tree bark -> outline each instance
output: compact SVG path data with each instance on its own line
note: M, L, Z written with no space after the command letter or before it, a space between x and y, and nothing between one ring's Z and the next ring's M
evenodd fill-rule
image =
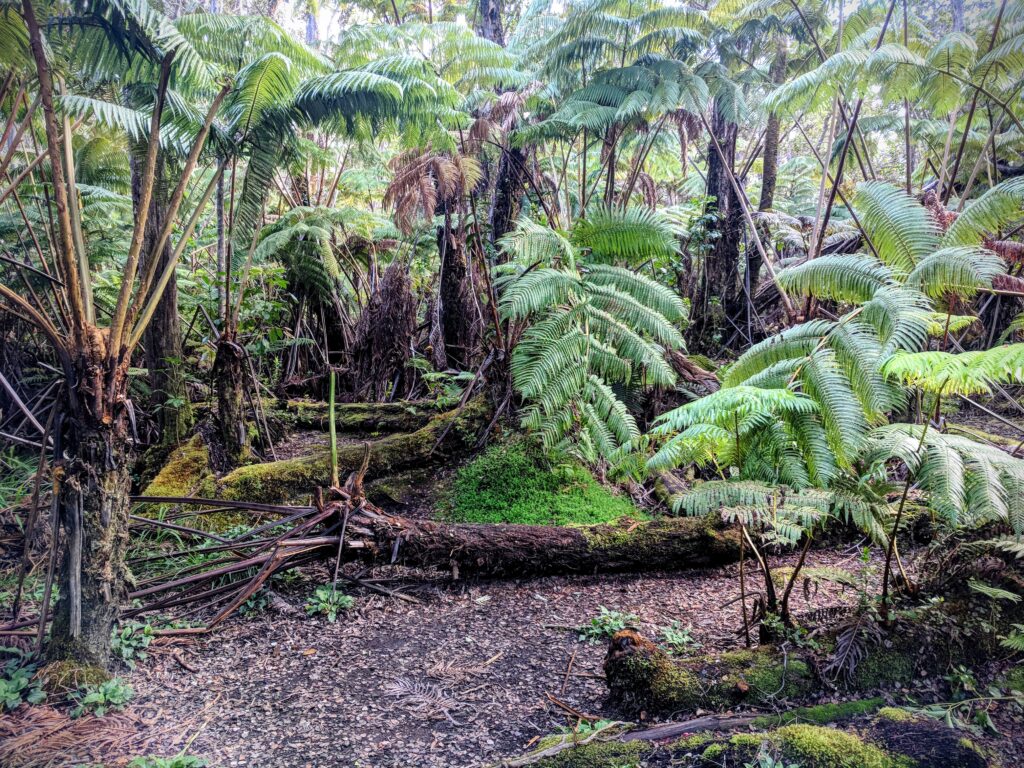
M519 203L523 186L526 155L520 147L511 147L502 151L497 165L494 190L489 211L490 242L499 256L499 263L504 261L498 247L498 241L512 229L519 214L520 207Z
M151 321L144 332L145 359L151 390L151 401L156 417L160 444L175 445L191 431L194 421L183 374L181 335L176 277L173 273L160 297ZM172 250L169 238L160 253L154 253L157 241L166 221L167 189L163 156L157 162L154 186L140 260L140 269L144 272L154 259L159 261L159 274L172 259ZM133 205L138 216L142 183L140 165L133 156L131 163Z
M129 539L129 498L131 478L125 447L129 438L125 410L120 407L109 424L94 416L90 407L79 394L73 393L79 401L67 429L54 473L59 521L65 543L60 582L60 596L56 605L47 652L49 659L70 659L84 663L103 665L108 661L112 627L126 598L127 571L125 557ZM125 384L123 379L119 385L123 392Z
M711 249L704 258L703 275L696 287L694 311L690 314L696 319L690 330L693 349L716 351L722 340L719 335L727 326L726 318L736 312L738 298L742 293L739 288L739 250L744 224L742 207L735 194L730 177L735 161L738 126L721 117L717 102L712 107L711 129L725 156L725 164L717 151L708 149L707 195L715 199L707 206L707 212L717 216L716 223L709 228L709 236L717 235Z
M359 398L376 402L403 396L408 393L406 369L411 354L413 338L416 328L416 301L412 294L408 264L397 258L385 271L380 282L360 316L355 329L355 341L352 347L352 366L353 388Z
M217 400L216 428L220 446L224 453L223 460L224 467L233 467L243 462L249 455L249 443L243 406L244 388L244 350L234 339L224 334L218 341L213 369L214 382Z
M469 279L469 271L471 267L468 263L462 241L456 235L451 224L451 213L446 210L444 214L444 224L436 230L441 264L439 296L440 306L440 322L443 336L447 365L460 370L468 369L477 344L478 334L477 313Z
M765 134L763 156L762 183L758 210L764 212L773 208L777 178L780 131L780 119L774 112L769 114ZM777 43L776 54L770 69L771 82L775 85L779 85L784 82L787 63L787 53L784 40L780 39Z
M478 0L477 31L480 36L503 47L505 46L505 36L501 16L501 0Z

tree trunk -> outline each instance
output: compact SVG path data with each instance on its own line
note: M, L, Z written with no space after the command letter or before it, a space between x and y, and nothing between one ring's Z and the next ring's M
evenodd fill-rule
M244 349L232 338L225 334L218 342L213 368L213 372L217 403L216 427L225 467L235 467L249 457L249 443L243 404L244 390Z
M477 19L477 31L480 36L503 47L505 46L505 38L501 15L501 0L479 0Z
M780 119L775 113L769 113L764 142L762 178L762 184L758 211L767 211L773 208L777 178L780 131ZM775 85L779 85L784 82L787 63L787 53L784 40L780 39L777 43L776 55L770 69L771 82ZM759 265L759 259L755 259Z
M734 193L730 177L734 167L738 126L722 118L717 102L712 107L711 129L725 157L725 163L709 139L708 154L707 195L715 199L707 206L707 212L717 216L717 221L709 230L709 236L714 237L713 246L704 259L702 279L696 285L694 310L691 314L695 321L691 328L691 337L694 350L717 351L724 340L720 335L728 326L727 318L737 310L737 297L741 295L739 288L739 250L744 224L742 208Z
M191 431L194 421L183 374L181 335L176 277L173 271L165 289L161 295L150 323L144 333L145 359L151 390L151 402L156 416L160 444L175 445ZM159 157L156 168L156 176L140 260L140 269L144 272L154 259L158 260L160 274L173 257L169 238L160 254L154 253L157 239L166 222L167 189L163 157ZM142 182L138 163L133 156L131 163L133 205L137 216Z
M517 146L502 150L497 166L494 190L489 211L490 241L499 257L499 263L503 262L498 246L498 241L512 229L519 214L520 207L519 203L523 186L526 157L522 149Z
M413 337L416 329L416 300L412 294L408 265L397 258L385 271L377 289L371 296L357 323L352 351L352 365L353 389L362 400L379 401L400 397L407 392L406 367L411 354Z
M440 307L440 323L444 341L447 365L460 370L468 370L476 346L478 335L477 314L469 279L469 267L463 245L452 228L451 213L446 210L444 214L444 224L437 229L438 247L441 262L439 295Z
M65 546L60 579L60 596L55 608L47 656L52 659L67 659L102 665L108 661L112 627L126 598L127 571L125 557L129 539L129 498L131 479L126 447L129 438L126 415L122 405L108 424L93 416L83 398L72 411L81 415L72 418L64 437L66 441L54 472L54 482L58 483L57 508Z

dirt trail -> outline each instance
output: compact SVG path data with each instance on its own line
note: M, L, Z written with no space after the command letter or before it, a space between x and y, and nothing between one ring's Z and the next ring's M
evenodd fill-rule
M693 636L708 651L738 644L730 629L740 625L736 566L726 568L672 574L534 579L432 587L419 606L383 596L360 596L356 608L333 625L323 620L271 613L253 620L234 619L216 635L178 647L175 652L195 673L188 671L169 653L161 653L130 676L137 693L135 706L168 719L199 724L191 752L207 756L217 765L297 768L304 766L473 768L522 752L533 739L576 720L546 698L546 693L585 715L615 716L602 708L605 690L600 674L605 646L582 643L569 628L586 623L602 606L639 615L639 628L652 636L675 620L693 627ZM797 607L801 611L855 602L855 592L823 588L806 602L802 594ZM839 565L856 571L859 558L849 553L815 552L812 565ZM299 607L310 585L289 591L285 599Z

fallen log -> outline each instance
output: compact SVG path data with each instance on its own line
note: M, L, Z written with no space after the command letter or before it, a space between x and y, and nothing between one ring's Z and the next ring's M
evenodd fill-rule
M380 515L367 523L373 533L372 544L363 549L365 559L399 563L412 566L450 568L455 576L510 577L633 571L666 570L707 567L736 561L739 554L739 540L735 530L725 528L716 514L701 518L666 518L644 521L623 519L613 524L573 527L496 524L449 524Z
M420 429L441 413L433 400L417 400L386 403L340 403L335 405L335 424L338 431L359 434L410 432ZM329 429L329 406L327 402L308 400L287 400L282 408L278 406L269 409L269 413L285 424L299 428L325 430Z
M491 409L481 397L468 402L466 406L436 415L415 431L392 434L369 442L370 454L366 477L373 478L420 466L439 465L472 449L480 430L490 421ZM244 466L236 469L219 480L219 494L222 498L274 503L309 494L311 488L327 486L330 481L330 454L326 448L308 456ZM357 469L363 460L364 442L349 442L338 445L338 465L343 474Z
M130 611L131 615L218 598L227 602L203 631L208 631L260 588L272 574L317 559L357 560L372 565L393 564L448 571L455 577L527 577L544 575L698 568L736 561L740 544L734 528L726 528L715 514L700 518L670 518L642 521L623 519L616 523L572 528L522 525L451 524L414 520L386 514L362 497L361 478L357 477L343 489L331 489L334 501L293 508L296 512L262 527L288 528L271 539L242 535L225 544L206 545L165 554L170 569L166 576L142 584L129 598L148 602ZM217 553L204 571L175 566L177 559ZM163 497L161 503L217 505L218 500ZM223 578L235 578L234 589L224 589Z
M758 723L754 717L741 715L713 715L644 730L623 722L611 722L584 736L576 733L546 737L532 753L499 762L494 768L575 768L622 765L738 766L758 764L757 755L765 751L776 756L777 765L797 764L805 768L900 768L904 766L927 766L931 768L986 768L991 764L985 754L959 732L936 719L885 706L871 719L850 730L809 723L797 723L750 733L743 729Z

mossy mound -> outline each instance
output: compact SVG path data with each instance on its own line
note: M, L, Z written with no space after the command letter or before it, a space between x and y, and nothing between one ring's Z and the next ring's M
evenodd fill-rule
M541 760L535 764L541 768L609 768L616 766L632 768L650 751L649 746L638 743L603 742L581 745Z
M897 752L909 759L915 768L945 768L950 765L959 768L985 768L990 764L983 752L960 732L940 721L926 716L920 716L899 708L889 707L880 710L866 732L873 742L893 752Z
M726 743L714 745L704 752L705 761L710 757L720 764L726 752L740 760L754 758L761 750L775 754L786 763L795 762L806 768L910 768L914 765L913 761L901 755L893 755L855 734L832 728L809 724L792 724L764 734L741 734L734 736ZM714 755L709 755L707 751L717 749Z
M102 667L66 660L52 662L39 669L34 677L41 681L41 687L52 697L65 697L86 685L95 685L111 679L110 673Z
M170 452L163 467L143 491L141 496L158 497L175 497L192 496L202 498L216 497L217 492L216 479L209 462L209 448L201 435L197 434ZM199 529L216 533L230 530L233 526L249 524L252 520L251 516L238 512L224 511L192 517L185 524ZM136 514L160 520L169 509L185 511L198 510L203 508L190 505L140 504L136 509Z
M547 464L539 452L523 440L494 445L456 472L437 507L437 516L446 521L464 523L507 523L537 525L588 525L612 522L622 517L643 518L642 513L626 498L613 493L598 483L587 469L576 463Z

